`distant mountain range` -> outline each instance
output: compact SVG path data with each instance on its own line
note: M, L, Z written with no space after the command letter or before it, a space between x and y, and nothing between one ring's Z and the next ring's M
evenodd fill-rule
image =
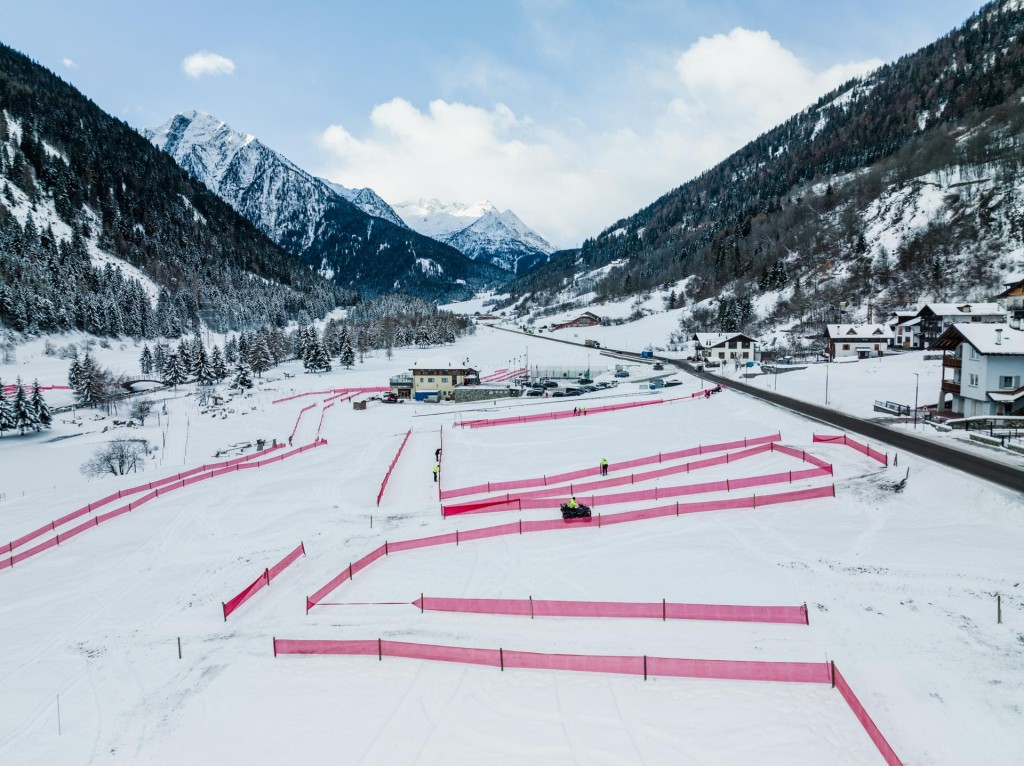
M250 135L239 133L215 117L194 111L176 115L159 127L143 131L144 136L176 160L180 166L222 198L277 243L334 283L371 295L401 291L429 299L448 300L467 297L479 289L507 279L507 274L492 266L469 259L458 250L405 227L387 204L369 189L353 190L336 187L306 172Z
M394 205L395 211L410 228L454 247L475 260L488 262L513 273L523 273L548 261L554 249L546 240L529 227L511 210L501 212L489 200L468 205L458 203L445 203L435 199L420 199Z

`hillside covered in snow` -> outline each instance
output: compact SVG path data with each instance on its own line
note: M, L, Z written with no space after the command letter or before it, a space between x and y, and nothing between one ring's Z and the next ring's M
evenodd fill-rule
M601 300L640 294L685 281L685 289L676 293L674 307L702 306L704 323L730 330L796 321L816 325L836 320L842 303L864 319L869 300L877 313L927 300L984 299L1000 289L1004 278L1024 269L1024 189L1021 147L1024 143L1024 10L1018 2L998 0L985 6L957 29L933 43L821 97L817 103L744 146L711 169L586 241L580 250L566 253L513 283L513 298L543 305L566 300L565 291ZM581 276L605 269L598 279L575 287Z

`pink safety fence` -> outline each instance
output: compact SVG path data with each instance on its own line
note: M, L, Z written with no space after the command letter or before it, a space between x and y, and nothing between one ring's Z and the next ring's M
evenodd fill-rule
M411 427L406 433L395 455L388 468L377 495L376 504L379 507L381 500L393 471L402 453L411 434Z
M561 410L559 411L492 419L481 419L462 421L455 424L461 427L481 428L561 419L579 416L576 411ZM642 401L590 407L586 407L586 416L655 405L664 404L691 399L704 396L706 392L702 390L687 396Z
M870 457L884 465L888 465L888 455L865 444L858 442L844 434L840 435L823 435L815 434L813 437L813 442L818 443L824 443L841 444L848 446L865 455Z
M307 599L307 611L321 601L343 583L379 559L392 553L439 545L454 544L479 539L543 531L589 527L598 527L691 513L735 509L756 508L775 504L835 496L835 485L822 486L779 493L737 497L690 503L675 503L639 510L574 519L552 519L515 522L494 526L440 534L422 538L385 543L349 566Z
M39 391L62 390L71 390L71 386L59 385L39 385ZM3 386L3 391L5 395L13 394L17 389L17 384L11 384ZM22 389L30 393L33 388L32 384L23 384Z
M105 522L136 509L160 496L196 483L237 471L265 466L321 446L327 446L327 441L321 440L259 460L254 459L268 453L283 449L281 445L244 457L200 467L169 477L115 493L85 506L7 544L6 551L13 554L8 558L0 560L0 570L11 567L46 550L57 546L76 536ZM117 500L148 490L152 491L122 506L105 513L99 514L24 551L13 553L15 549L40 536Z
M523 489L568 483L580 478L592 478L600 475L600 468L597 464L586 468L555 474L519 480L489 482L441 491L442 499L516 489ZM755 446L780 441L781 433L775 435L749 438L715 444L698 446L670 452L664 452L625 461L617 461L609 464L609 473L614 474L637 467L674 461L688 457ZM824 461L820 461L821 465L827 465ZM806 462L814 462L811 458Z
M305 392L283 397L272 401L272 404L276 404L290 401L301 398L312 396L327 396L333 394L350 394L357 395L363 393L377 393L391 391L390 387L359 387L357 388L338 388L325 390Z
M665 499L672 497L733 490L765 485L798 481L832 474L832 467L827 463L803 470L779 472L758 476L733 478L697 484L681 485L599 495L583 495L587 491L643 482L670 475L694 471L713 466L728 464L763 453L776 451L777 444L769 443L744 450L660 469L601 480L548 488L454 504L442 505L443 516L515 510L529 510L555 508L568 496L575 496L577 500L594 508L599 503L603 506L629 502ZM793 450L797 457L805 453Z
M808 625L809 619L806 604L798 606L767 606L699 604L678 603L665 600L658 602L618 602L527 599L477 599L422 596L412 603L423 611L433 611L539 617L645 618L667 620L696 620L790 624Z
M446 646L385 640L303 640L273 638L275 656L283 654L322 655L354 655L404 658L488 666L497 668L536 669L608 673L640 676L671 677L829 684L830 680L829 664L822 662L784 662L667 658L642 655L637 656L553 654L512 650Z
M222 609L225 622L227 617L239 608L258 592L267 586L298 558L305 555L304 544L300 541L300 545L271 567L266 568L256 580L227 602L222 602Z
M831 671L833 685L840 693L886 762L887 766L902 766L902 762L896 754L839 671L832 662Z
M318 405L312 404L302 408L299 412L292 430L288 438L288 442L290 446L297 431L303 416L305 413L313 409Z
M889 766L902 766L902 763L857 699L833 663L752 661L654 657L646 655L587 655L559 654L437 645L386 640L324 640L278 639L273 639L273 655L333 655L393 657L484 666L505 669L532 669L623 674L641 677L665 677L821 684L833 684L850 707Z
M503 382L519 376L527 375L528 371L524 366L516 369L510 370L506 368L498 370L486 375L480 377L481 383Z

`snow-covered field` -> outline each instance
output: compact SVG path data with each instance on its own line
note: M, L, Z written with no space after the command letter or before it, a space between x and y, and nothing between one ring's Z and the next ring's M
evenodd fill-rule
M728 391L720 395L584 417L483 429L452 428L455 420L572 408L600 397L465 405L370 404L365 412L340 403L323 416L325 448L183 488L0 573L0 764L326 763L882 764L882 759L837 692L825 685L660 678L474 667L390 658L272 656L272 638L377 639L542 652L817 662L833 659L905 764L1014 764L1024 750L1024 620L1020 552L1024 547L1024 501L1014 494L906 454L888 470L849 448L810 443L823 426ZM400 553L374 563L306 614L305 599L353 561L384 542L481 527L521 518L517 512L442 518L430 467L444 427L444 487L547 474L689 447L781 432L783 442L833 463L835 475L800 485L836 484L836 498L506 537ZM256 438L285 440L302 408L324 397L271 401L305 390L381 385L424 355L465 360L485 372L518 364L583 364L587 350L481 327L477 335L440 350L404 350L324 375L304 375L295 363L269 372L251 397L234 400L226 417L201 414L188 388L155 394L161 415L128 432L160 447L144 475L88 481L76 470L109 435L110 419L56 424L52 431L22 439L0 438L0 540L5 541L108 493L211 461L216 451ZM408 605L420 596L668 601L809 606L810 626L718 622L508 617L426 612ZM41 383L63 383L67 365L42 356L39 343L19 348L17 365L0 366L0 379L39 377ZM308 552L225 622L220 606L301 541ZM770 453L703 470L692 482L751 476L802 467L797 461ZM138 348L96 350L102 364L133 371ZM414 430L378 509L376 490L408 428ZM312 441L322 411L319 405L301 419L295 444ZM868 362L839 367L861 372L863 394L873 396ZM696 392L700 382L685 375L673 394ZM836 396L854 396L858 383L834 381ZM803 385L792 373L779 377L779 392ZM690 483L684 474L636 488ZM619 389L615 402L651 397ZM550 511L523 511L522 519L552 518ZM996 624L996 594L1002 594L1003 624Z

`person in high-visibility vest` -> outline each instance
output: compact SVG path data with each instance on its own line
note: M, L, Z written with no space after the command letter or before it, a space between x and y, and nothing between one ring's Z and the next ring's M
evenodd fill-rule
M576 509L580 506L574 496L570 498L567 504L568 508L572 509Z
M439 478L440 467L439 463L435 463L433 470L433 479L435 483L438 482Z
M608 462L606 458L602 458L600 462L600 470L602 476L607 476L608 472Z

